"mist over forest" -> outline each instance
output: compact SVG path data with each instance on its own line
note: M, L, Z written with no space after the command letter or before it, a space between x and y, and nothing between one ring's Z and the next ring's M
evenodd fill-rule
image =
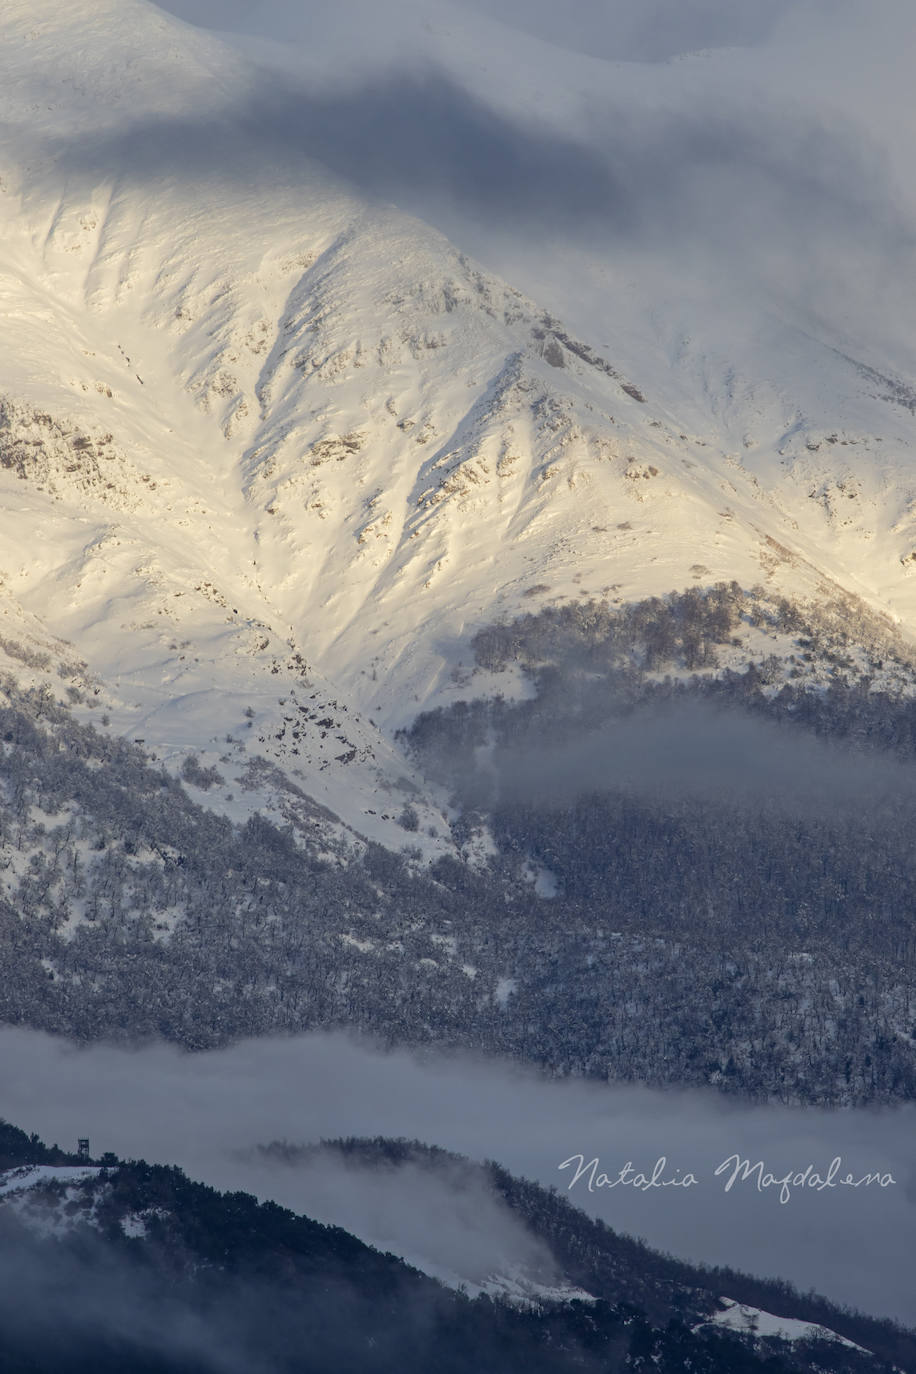
M12 1374L382 1374L411 1367L446 1374L679 1374L858 1374L915 1369L916 1245L916 499L916 162L912 81L916 10L907 0L164 0L6 0L0 28L0 463L0 1364ZM728 1182L743 1159L770 1180Z
M105 1046L76 1050L56 1038L10 1029L0 1032L0 1087L9 1117L30 1122L45 1138L66 1144L87 1133L94 1151L172 1163L215 1187L245 1191L353 1230L371 1243L417 1258L423 1252L447 1269L451 1246L484 1245L501 1230L498 1217L462 1194L446 1205L447 1189L426 1223L424 1208L398 1206L412 1187L409 1177L394 1185L322 1159L292 1164L259 1148L279 1141L301 1146L341 1137L382 1135L427 1141L476 1159L492 1158L512 1172L558 1188L576 1206L626 1232L688 1259L733 1265L763 1275L782 1275L838 1301L913 1323L914 1317L908 1261L916 1220L912 1106L864 1114L746 1106L712 1093L692 1093L559 1080L487 1058L387 1051L341 1036L258 1039L216 1053L188 1055L161 1045L129 1051ZM747 1183L726 1192L714 1169L735 1151L764 1161L774 1174L813 1165L823 1171L838 1154L857 1175L881 1169L893 1172L894 1187L793 1195L789 1205ZM571 1191L560 1163L580 1152L614 1175L629 1161L646 1173L665 1155L672 1170L696 1172L701 1185L683 1190L588 1189L582 1180ZM877 1228L882 1236L882 1249L863 1273L860 1251Z

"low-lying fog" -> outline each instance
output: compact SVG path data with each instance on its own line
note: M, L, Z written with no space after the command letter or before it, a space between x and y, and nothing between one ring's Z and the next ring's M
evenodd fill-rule
M565 1190L572 1173L557 1166L580 1153L613 1179L629 1163L648 1175L664 1155L663 1178L695 1174L696 1185L639 1190L628 1184L588 1190L585 1177L566 1195L591 1214L680 1256L784 1278L866 1311L916 1323L912 1262L916 1239L916 1109L845 1112L746 1106L705 1091L672 1092L551 1079L507 1063L468 1056L387 1052L340 1034L250 1041L222 1051L191 1055L170 1047L78 1049L37 1031L0 1030L0 1113L14 1123L73 1150L78 1136L89 1135L93 1151L179 1164L193 1176L223 1188L239 1188L341 1224L396 1251L424 1255L445 1267L467 1242L481 1252L466 1194L453 1210L440 1205L425 1219L422 1196L410 1201L403 1187L359 1185L346 1175L276 1163L251 1149L280 1139L300 1144L345 1135L412 1137L479 1159L493 1158L512 1171ZM758 1193L752 1180L724 1188L732 1167L717 1177L716 1168L736 1152L779 1176L813 1166L823 1175L838 1156L842 1174L891 1173L894 1184L793 1191L784 1204L776 1186Z

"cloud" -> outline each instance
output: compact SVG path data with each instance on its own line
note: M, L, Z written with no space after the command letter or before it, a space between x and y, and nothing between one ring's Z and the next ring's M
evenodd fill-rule
M509 34L523 34L590 57L639 62L663 61L674 55L712 47L759 43L771 35L785 14L798 6L798 0L771 0L765 7L756 0L569 0L561 9L549 0L456 0L452 3L404 0L375 0L370 6L359 0L338 0L332 5L315 0L308 6L282 0L159 0L160 7L195 25L232 33L254 34L285 41L316 36L320 42L342 27L351 32L351 46L364 46L364 25L377 15L371 34L374 40L379 31L396 34L399 41L426 16L430 29L443 28L454 31L477 16L504 26Z
M716 345L728 352L729 316L744 322L772 309L815 336L884 367L906 369L901 340L909 340L910 291L916 247L916 221L874 130L841 113L831 114L755 77L738 93L735 80L711 73L707 85L695 72L687 83L647 80L648 90L612 74L552 110L549 98L538 109L526 94L505 96L501 73L511 54L503 50L488 91L439 53L343 76L334 86L272 65L250 70L222 103L176 115L160 112L103 129L82 128L58 141L55 152L68 174L195 186L272 195L277 182L323 192L321 168L372 201L393 204L434 224L465 249L564 316L586 274L593 307L570 323L599 339L618 312L615 282L630 273L645 283L645 307L651 309L658 293L717 303ZM533 70L531 84L544 82L544 70ZM601 288L596 278L605 268L612 274Z
M492 1277L522 1273L533 1280L549 1284L557 1280L557 1269L549 1250L490 1189L481 1173L452 1159L392 1164L370 1163L364 1156L348 1157L332 1149L309 1150L269 1147L247 1152L243 1161L250 1186L271 1196L278 1188L294 1199L295 1207L319 1221L344 1227L378 1249L392 1253L444 1281L480 1285Z
M499 21L481 6L390 0L295 5L279 0L246 6L177 0L167 8L199 23L244 30L234 41L244 54L216 81L206 76L210 55L174 90L176 74L158 51L147 56L164 81L146 83L142 113L111 118L107 101L98 100L55 146L68 175L182 182L277 195L295 184L312 197L328 189L316 167L323 166L371 199L391 201L429 221L554 310L582 314L569 323L597 338L621 316L620 284L633 280L641 309L668 315L678 300L692 302L686 333L698 326L697 309L716 301L715 343L728 354L728 316L757 323L766 309L847 352L905 372L916 356L911 340L916 223L916 184L907 77L901 56L916 33L916 20L902 3L787 3L771 6L710 0L578 4L559 33L556 7L505 0ZM654 43L680 51L726 42L744 45L672 63L603 60L606 51L637 56ZM37 69L29 77L34 106L59 102L59 78ZM586 54L569 50L574 35ZM150 90L164 91L157 110ZM576 300L584 275L586 302Z
M773 0L764 6L755 0L669 0L574 0L559 8L549 0L464 0L465 4L535 36L590 56L626 61L655 62L698 49L758 42L771 34L782 15L796 0Z
M657 801L695 797L722 805L774 806L793 814L826 816L851 815L915 802L916 788L912 767L889 756L856 750L816 736L794 725L777 723L699 700L660 708L641 709L567 741L543 744L536 749L506 747L485 762L487 779L495 778L496 800L562 806L590 792L623 792Z
M710 381L712 397L736 370L759 385L799 345L810 363L784 380L803 408L840 407L857 382L818 342L905 377L916 365L911 323L916 305L916 177L908 73L901 58L916 38L913 9L897 1L785 0L766 6L747 0L581 0L570 8L535 0L423 4L410 0L302 5L270 0L241 13L200 0L173 0L171 8L196 21L244 31L236 41L256 66L225 112L290 168L312 158L371 198L392 203L426 220L583 334L614 349L624 370L640 375L660 361L668 371L671 351L700 370L690 395ZM161 145L192 160L197 132L174 126ZM644 334L663 355L629 354L629 337ZM132 143L132 163L139 168L155 130ZM833 372L829 401L805 379ZM710 47L711 54L668 63L661 59ZM667 394L666 378L652 377L656 403ZM235 164L247 176L258 159L242 157Z
M647 1171L664 1155L670 1167L697 1173L701 1187L638 1192L627 1186L588 1193L580 1182L568 1197L615 1227L689 1259L728 1264L765 1275L778 1275L870 1312L916 1322L910 1261L916 1238L916 1205L913 1200L915 1109L849 1112L743 1106L708 1092L674 1092L550 1079L510 1064L467 1056L384 1051L340 1034L244 1042L224 1051L192 1055L158 1045L135 1051L105 1047L79 1049L37 1032L8 1029L0 1032L0 1108L6 1117L66 1146L89 1134L93 1149L177 1164L217 1187L248 1190L305 1211L316 1199L315 1177L281 1164L271 1171L251 1149L278 1139L302 1143L353 1135L386 1135L424 1140L478 1159L493 1158L512 1171L563 1188L569 1179L556 1166L576 1153L600 1158L602 1170L614 1175L628 1162ZM794 1195L788 1206L744 1184L726 1195L713 1169L736 1150L778 1169L827 1168L836 1155L856 1171L893 1170L895 1187ZM350 1225L378 1225L388 1204L356 1190L339 1208ZM456 1224L455 1245L463 1245L461 1226ZM422 1244L422 1225L409 1241ZM873 1257L863 1270L861 1254Z
M253 1285L227 1283L227 1291L198 1311L138 1257L112 1250L87 1228L71 1239L44 1241L6 1211L0 1211L0 1323L5 1351L14 1358L17 1353L29 1362L20 1367L44 1369L80 1367L82 1361L104 1352L106 1369L119 1357L143 1367L160 1357L208 1374L267 1374L269 1366L252 1337L257 1328L258 1294Z

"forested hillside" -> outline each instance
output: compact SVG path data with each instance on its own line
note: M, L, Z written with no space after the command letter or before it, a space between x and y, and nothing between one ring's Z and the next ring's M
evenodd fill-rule
M178 1169L136 1162L68 1167L33 1137L3 1124L7 1169L0 1176L0 1357L11 1374L71 1374L131 1370L152 1374L222 1374L242 1370L297 1374L390 1374L405 1368L467 1374L485 1369L534 1374L615 1374L643 1370L762 1374L878 1374L891 1368L916 1369L916 1349L910 1336L892 1323L869 1321L781 1287L676 1263L589 1220L558 1198L488 1165L487 1185L552 1247L564 1267L593 1284L589 1299L518 1307L484 1297L471 1300L346 1234L242 1193L224 1194L190 1180ZM395 1168L407 1161L426 1169L481 1169L428 1147L381 1140L340 1142L328 1148L367 1168ZM773 1310L795 1319L782 1337L728 1329L729 1304L717 1296L720 1289L748 1300L765 1297Z

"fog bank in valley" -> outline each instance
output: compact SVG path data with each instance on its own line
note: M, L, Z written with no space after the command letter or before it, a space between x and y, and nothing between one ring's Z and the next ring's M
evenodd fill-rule
M640 1191L627 1184L589 1192L584 1178L566 1195L592 1215L686 1258L733 1265L762 1275L783 1277L863 1310L916 1323L910 1261L916 1240L916 1110L846 1112L742 1106L709 1092L669 1092L547 1078L513 1065L466 1056L388 1052L339 1034L244 1042L226 1050L192 1055L166 1046L77 1048L35 1031L7 1029L0 1032L0 1110L6 1118L65 1146L88 1134L94 1151L180 1164L193 1176L223 1188L244 1189L306 1211L317 1205L316 1176L278 1163L274 1169L254 1147L279 1140L304 1143L351 1135L417 1138L478 1159L493 1158L510 1170L564 1190L572 1173L558 1170L559 1163L580 1153L613 1179L628 1162L647 1174L664 1155L666 1176L695 1174L697 1186ZM425 1243L419 1206L395 1236L395 1208L337 1177L324 1191L325 1220L332 1222L336 1192L340 1222L369 1237L387 1225L389 1244L447 1258L480 1241L469 1221L475 1207L437 1204ZM813 1165L823 1174L838 1155L845 1173L892 1172L894 1186L793 1193L784 1206L775 1188L757 1192L752 1180L727 1190L714 1170L736 1151L779 1175Z
M487 776L496 783L496 801L561 806L588 793L620 790L650 800L697 798L726 805L774 806L790 813L847 816L887 806L912 805L916 799L916 769L886 753L859 750L791 726L697 701L638 710L567 740L547 739L535 749L507 747L481 758Z

